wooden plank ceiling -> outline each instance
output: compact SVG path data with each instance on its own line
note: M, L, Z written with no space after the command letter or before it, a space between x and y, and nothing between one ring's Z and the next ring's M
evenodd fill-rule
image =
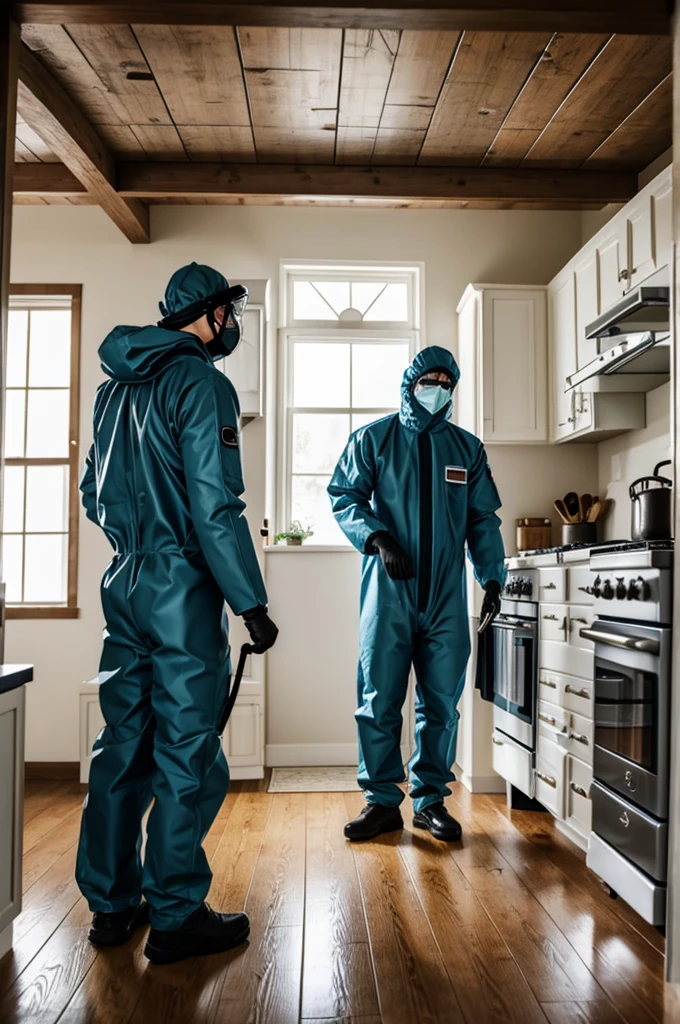
M563 169L638 172L671 145L672 46L670 36L527 32L204 26L145 24L39 24L23 24L22 38L77 105L117 161L245 164ZM53 162L57 160L35 128L17 121L16 162ZM22 202L88 202L88 196L26 196Z

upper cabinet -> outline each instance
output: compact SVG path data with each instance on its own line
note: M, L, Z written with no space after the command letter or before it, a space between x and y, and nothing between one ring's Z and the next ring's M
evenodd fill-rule
M465 386L457 391L456 408L457 422L474 433L486 443L542 443L548 440L546 293L544 288L470 284L458 305L459 360Z
M608 393L597 377L569 392L565 392L567 377L596 358L599 352L597 339L586 339L586 327L628 293L654 274L660 280L670 261L672 177L670 166L654 179L603 227L553 280L548 287L550 336L549 340L551 393L550 426L549 434L552 441L572 440L597 441L625 430L642 427L645 423L644 394Z

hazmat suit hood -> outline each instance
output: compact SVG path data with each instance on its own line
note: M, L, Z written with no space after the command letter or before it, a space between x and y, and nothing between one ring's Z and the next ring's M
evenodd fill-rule
M128 383L138 383L150 380L177 358L184 355L192 355L211 363L213 359L198 338L187 332L169 330L154 326L139 327L129 326L117 326L106 338L99 349L99 353L102 369L113 380Z
M452 400L433 415L417 400L413 389L418 379L428 372L439 371L447 373L453 381L454 391L460 377L460 370L452 354L441 346L429 346L417 353L412 363L404 373L401 388L402 397L400 415L401 422L406 427L417 432L434 429L447 420L451 412Z

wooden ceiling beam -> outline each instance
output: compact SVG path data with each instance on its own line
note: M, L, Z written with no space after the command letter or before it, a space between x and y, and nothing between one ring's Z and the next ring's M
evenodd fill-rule
M13 16L22 23L91 24L162 24L275 26L290 27L463 30L496 31L554 31L647 34L670 34L670 4L665 0L648 0L643 5L637 0L484 0L453 2L442 0L371 0L326 0L325 4L310 0L253 0L247 3L232 3L220 0L121 0L15 0L9 4Z
M497 168L377 167L197 164L150 162L125 162L117 165L118 195L129 200L200 199L268 197L275 201L284 197L318 201L322 199L358 199L378 205L389 200L487 202L534 202L578 205L628 201L637 191L637 175L633 172L567 170L559 171ZM59 164L16 164L14 186L16 194L26 196L77 196L84 191L75 177Z
M86 191L122 231L131 242L142 243L150 241L148 208L139 200L123 197L116 191L116 168L114 159L92 126L52 74L26 45L22 43L19 58L18 110L22 117L81 184ZM59 169L57 173L64 174L59 165L48 165Z

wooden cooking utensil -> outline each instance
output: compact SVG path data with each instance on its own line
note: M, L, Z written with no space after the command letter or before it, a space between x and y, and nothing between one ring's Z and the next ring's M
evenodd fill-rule
M563 501L569 516L568 522L573 523L578 523L580 520L580 511L578 495L573 491L567 493L564 498Z
M594 500L593 503L588 511L588 516L587 521L593 523L597 521L604 508L604 504L598 500Z
M588 521L588 513L593 503L593 499L592 495L585 493L579 497L580 521L583 523Z
M563 499L556 499L554 502L554 507L560 517L565 524L569 524L571 520Z

